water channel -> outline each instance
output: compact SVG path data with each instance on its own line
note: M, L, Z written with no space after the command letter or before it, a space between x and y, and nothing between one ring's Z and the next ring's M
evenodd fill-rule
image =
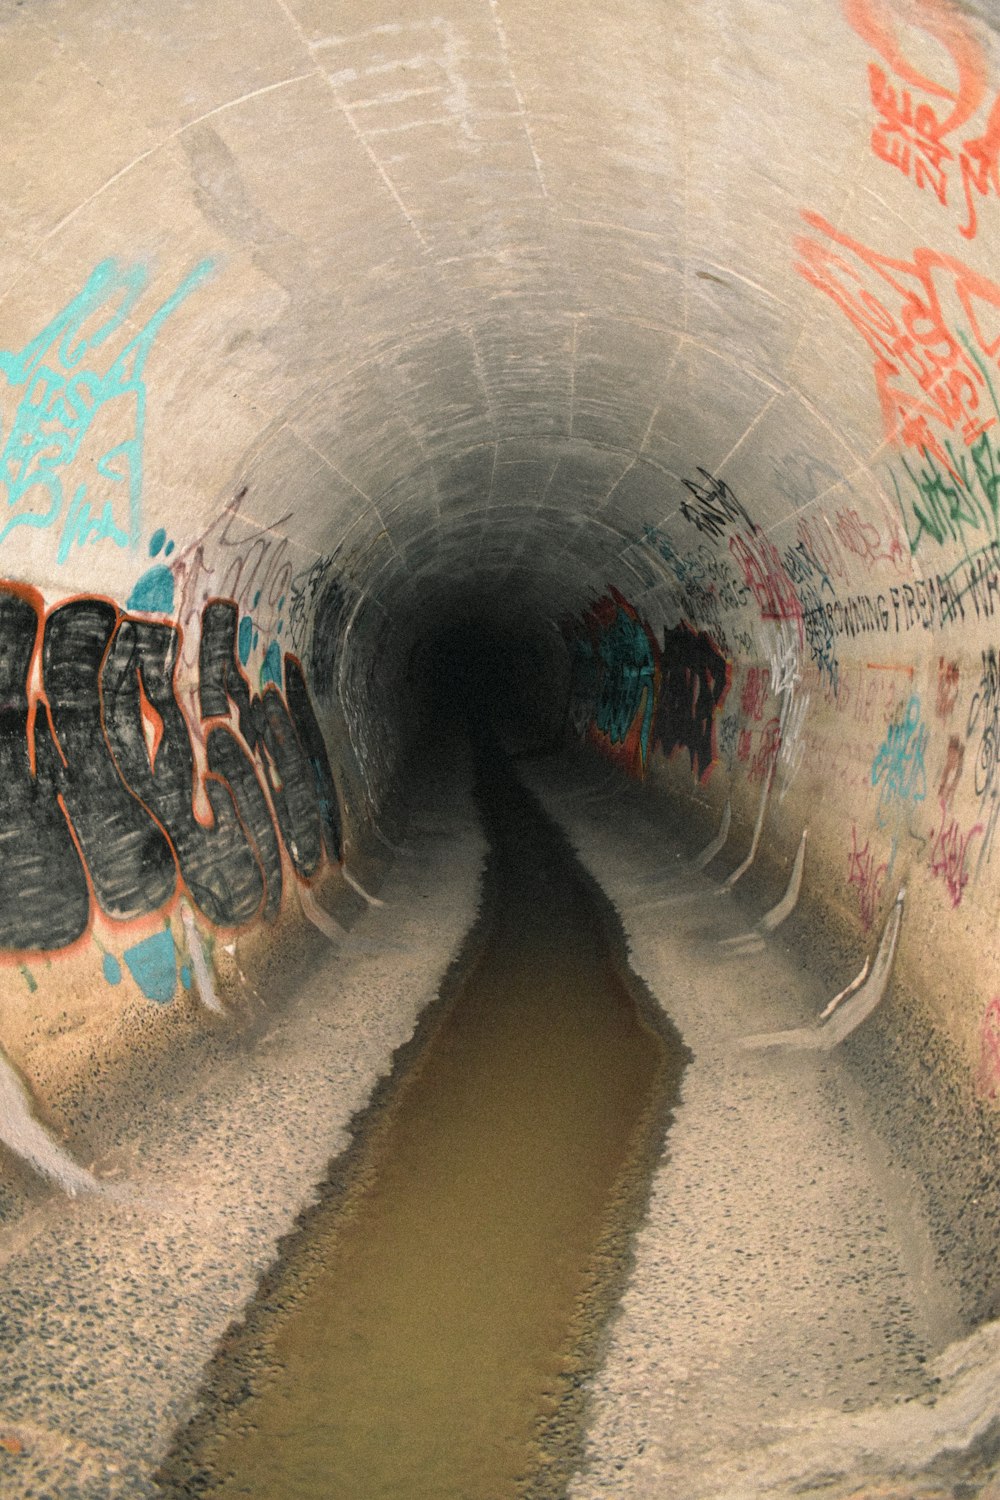
M586 1379L600 1358L602 1334L627 1275L630 1236L641 1217L686 1058L684 1045L629 967L616 912L499 753L482 747L477 754L477 802L490 845L480 917L413 1042L396 1057L392 1075L355 1126L353 1146L333 1167L318 1207L306 1212L240 1328L234 1329L210 1369L203 1407L179 1437L158 1478L164 1494L287 1500L504 1500L561 1495L581 1459Z

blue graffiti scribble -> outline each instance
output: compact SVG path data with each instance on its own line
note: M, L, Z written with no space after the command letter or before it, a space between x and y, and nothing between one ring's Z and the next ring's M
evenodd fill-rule
M246 615L240 621L238 633L238 651L241 664L245 667L248 662L253 643L254 629L252 618Z
M268 647L263 660L260 671L260 682L262 689L269 681L281 688L282 669L280 647L277 641L272 641Z
M170 929L165 929L145 939L123 953L124 961L144 996L148 999L163 1004L172 1000L175 991L177 975L175 946Z
M629 616L619 606L612 625L603 632L599 644L599 653L604 669L596 714L596 726L616 746L624 741L638 713L642 708L643 718L639 733L640 753L643 766L646 762L655 705L654 688L655 664L649 639L640 621Z
M126 606L129 610L148 612L172 613L174 605L174 577L170 568L164 565L156 565L145 572L137 581L128 598Z
M112 986L118 985L123 977L120 965L115 957L109 953L104 953L102 963L103 972L106 980Z
M59 530L57 560L64 563L73 547L106 540L121 548L137 547L142 527L143 454L147 401L143 376L146 360L165 321L213 270L213 261L203 260L115 355L108 341L125 328L150 278L146 266L127 267L109 258L96 267L81 292L21 351L0 350L0 370L11 390L0 411L0 491L5 491L7 516L0 525L0 544L19 526ZM79 461L75 482L71 467ZM93 430L87 452L81 452Z
M877 815L878 826L886 827L893 804L921 802L926 798L927 782L924 754L928 738L928 730L922 721L920 699L914 694L905 706L901 705L888 726L884 740L873 761L871 772L871 786L880 788Z

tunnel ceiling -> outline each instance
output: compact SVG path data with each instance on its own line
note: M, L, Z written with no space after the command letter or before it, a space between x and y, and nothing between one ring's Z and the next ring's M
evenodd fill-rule
M718 495L745 506L757 535L787 549L811 522L831 537L833 515L856 530L839 549L846 589L864 586L875 538L901 574L910 569L902 460L920 460L929 420L936 445L972 439L990 398L957 340L974 334L980 365L995 357L1000 290L986 278L988 229L998 212L988 162L920 139L914 109L966 135L986 117L993 36L977 20L916 0L905 24L880 1L544 5L540 0L336 1L332 0L127 4L109 0L35 0L3 6L1 339L9 384L23 377L32 349L56 346L62 314L82 338L134 332L120 401L135 403L134 445L109 461L91 432L91 474L142 464L141 487L100 562L102 588L124 599L152 526L171 528L190 557L234 523L287 539L298 566L335 551L342 578L386 613L433 610L459 577L486 596L559 619L612 585L633 598L656 590L662 616L698 614L678 558L728 546ZM76 489L22 486L3 536L10 561L44 584L94 586L87 545L102 534L68 517ZM751 636L733 629L727 648L747 652ZM905 349L885 320L916 333Z

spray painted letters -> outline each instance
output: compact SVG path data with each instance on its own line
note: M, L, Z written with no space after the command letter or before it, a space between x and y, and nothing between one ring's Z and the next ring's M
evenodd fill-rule
M280 836L296 874L309 880L325 860L340 861L339 812L331 768L299 664L293 656L285 656L285 696L273 684L252 696L237 655L237 608L231 601L210 601L203 614L200 662L201 756L178 698L176 674L182 636L174 624L120 612L109 600L86 595L46 611L42 597L29 587L0 584L0 767L5 793L0 822L0 949L17 952L66 949L87 932L95 907L111 920L128 922L165 909L182 885L201 914L220 927L236 927L277 912L281 896Z

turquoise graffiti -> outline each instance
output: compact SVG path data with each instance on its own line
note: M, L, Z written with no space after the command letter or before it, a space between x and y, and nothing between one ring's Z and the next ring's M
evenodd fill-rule
M885 827L890 820L892 810L901 804L922 802L926 797L927 783L925 760L928 731L922 720L920 698L913 694L905 705L901 704L888 727L883 741L873 761L871 772L871 785L879 789L877 820L879 827Z
M0 544L20 526L52 532L57 541L57 561L65 562L74 548L107 541L121 548L137 547L142 529L143 459L148 397L143 378L147 359L165 322L213 271L211 259L198 264L137 332L130 334L136 306L149 284L149 269L141 264L126 266L108 258L95 268L82 290L20 351L0 350L0 372L8 386L0 391Z
M172 932L167 928L145 939L124 952L124 961L140 990L147 999L163 1004L172 1000L175 992L177 979L176 953Z

